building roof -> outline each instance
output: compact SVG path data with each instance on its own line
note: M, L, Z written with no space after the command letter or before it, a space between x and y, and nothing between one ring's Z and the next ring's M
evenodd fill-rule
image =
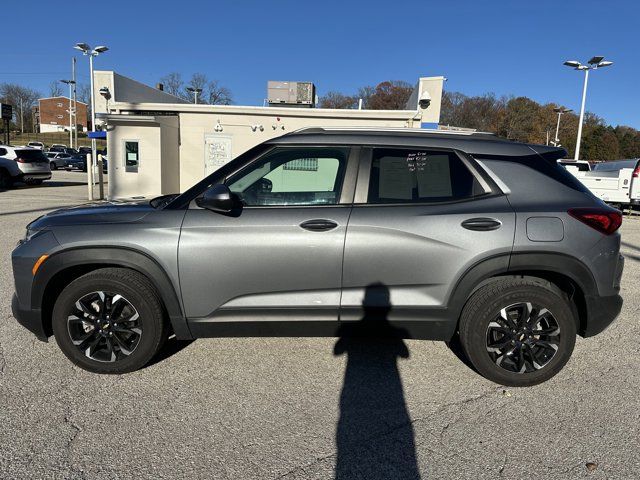
M53 97L46 97L40 98L39 97L38 102L45 100L51 100L62 99L66 101L70 101L69 97L61 96L55 96ZM88 105L88 104L79 100L76 100L76 103L79 103L84 105Z

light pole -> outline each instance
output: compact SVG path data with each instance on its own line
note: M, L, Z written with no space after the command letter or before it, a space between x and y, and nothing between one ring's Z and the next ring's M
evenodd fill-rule
M82 52L84 56L89 56L90 72L91 105L92 132L95 133L96 121L95 102L94 81L93 58L98 55L107 51L109 47L103 46L98 46L93 49L86 43L79 43L74 46L74 48ZM92 137L92 142L91 168L87 164L89 200L93 200L93 172L96 161L96 141L94 137Z
M59 81L69 86L69 121L70 143L70 147L73 148L73 126L74 110L72 101L73 93L75 82L74 80L61 80Z
M567 109L563 107L557 107L559 108L554 108L554 113L555 111L558 115L557 125L556 130L554 141L554 146L560 146L559 139L558 134L559 136L559 130L561 118L562 115L568 113L572 111L572 109Z
M198 102L198 93L199 95L202 91L202 88L188 87L185 89L189 92L194 94L194 103L197 104Z
M574 159L578 161L579 157L584 114L588 81L589 71L609 66L614 63L610 61L605 61L603 56L594 56L588 61L588 65L584 65L575 60L564 61L564 65L575 69L576 70L581 70L585 72L581 106L579 121L577 139Z

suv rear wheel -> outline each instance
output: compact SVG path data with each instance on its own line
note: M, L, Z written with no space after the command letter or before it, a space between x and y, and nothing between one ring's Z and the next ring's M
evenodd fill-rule
M463 310L460 321L460 341L467 356L479 373L494 382L509 386L529 386L541 383L551 378L561 370L570 358L574 347L576 335L576 323L568 300L562 292L547 282L522 277L499 280L482 287L472 295Z
M53 309L53 330L57 343L68 358L83 369L97 373L124 373L136 370L147 364L162 346L167 336L167 327L160 298L147 278L131 269L105 268L88 273L70 283L60 294Z

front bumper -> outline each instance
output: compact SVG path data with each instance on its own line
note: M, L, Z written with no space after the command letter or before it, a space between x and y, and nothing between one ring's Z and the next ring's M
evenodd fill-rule
M19 303L18 296L14 293L12 300L12 313L16 320L23 326L36 335L39 340L46 342L48 341L48 336L44 329L44 328L41 316L41 311L38 309L21 309Z
M587 295L585 298L588 314L588 320L580 333L584 337L588 337L596 335L603 331L616 319L620 312L622 307L623 301L622 297L619 295L608 296L604 297Z

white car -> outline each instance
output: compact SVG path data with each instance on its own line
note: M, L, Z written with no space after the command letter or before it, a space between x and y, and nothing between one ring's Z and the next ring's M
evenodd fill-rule
M28 147L17 147L0 145L0 156L10 160L14 161L22 173L22 181L27 184L34 185L42 184L42 182L51 178L51 172L49 160L41 150Z
M40 150L44 150L45 148L45 147L44 143L35 141L31 141L33 142L28 142L27 146L33 148L39 149Z

